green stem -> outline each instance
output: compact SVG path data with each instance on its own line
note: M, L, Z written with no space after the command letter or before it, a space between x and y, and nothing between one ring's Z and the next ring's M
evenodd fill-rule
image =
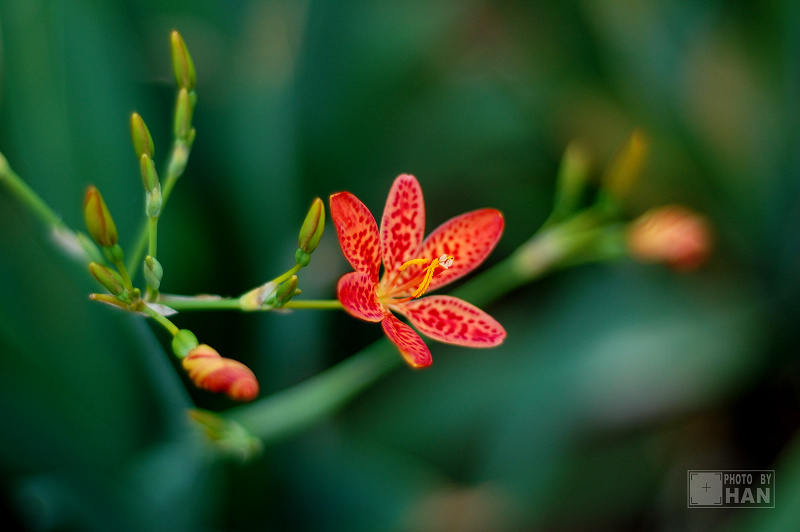
M293 275L297 273L302 267L301 265L297 264L286 272L278 277L272 280L275 284L280 284L288 279Z
M157 235L158 217L148 217L148 233L149 237L148 242L148 255L154 258L157 258Z
M168 319L156 311L146 305L143 304L142 311L152 318L165 328L174 336L178 333L180 329Z
M11 193L15 195L19 201L27 207L44 224L54 229L65 230L69 230L56 213L45 203L43 199L20 178L20 176L13 171L5 157L0 152L0 182L4 183Z
M295 300L293 299L284 304L282 308L301 309L334 310L340 310L344 308L338 299L332 300Z
M115 264L125 285L128 290L133 290L132 282L128 272L123 262L115 262Z
M226 412L226 416L238 422L266 442L272 442L292 435L336 412L351 400L390 371L401 365L402 359L397 353L395 347L387 341L379 341L340 363L295 386L251 404L234 408Z
M222 310L241 310L241 306L239 298L219 298L213 297L201 298L196 298L164 294L160 294L158 302L168 306L178 311L199 311ZM302 309L333 310L342 308L341 303L337 300L291 300L285 304L283 308ZM268 306L263 306L259 311L270 311L274 309Z
M162 213L173 188L185 169L191 148L191 142L181 139L175 139L171 153L167 165L167 172L162 187L162 202L161 209ZM145 250L152 237L149 216L140 229L139 234L135 242L128 260L128 269L135 271L136 265L140 264L144 257Z

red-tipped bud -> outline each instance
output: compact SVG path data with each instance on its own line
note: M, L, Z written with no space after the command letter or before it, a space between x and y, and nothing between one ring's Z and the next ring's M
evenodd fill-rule
M711 228L705 218L697 213L679 205L671 205L653 209L645 213L631 224L626 238L631 256L644 262L663 262L678 270L693 270L705 263L709 255L712 244Z
M112 247L117 243L118 239L117 229L108 209L98 189L94 186L90 186L86 192L84 200L84 216L88 231L97 244L103 247Z
M256 398L259 392L259 384L253 372L246 366L240 362L220 356L216 350L205 344L201 344L188 352L182 363L184 368L193 382L200 388L216 393L224 393L232 399L239 401L250 401Z

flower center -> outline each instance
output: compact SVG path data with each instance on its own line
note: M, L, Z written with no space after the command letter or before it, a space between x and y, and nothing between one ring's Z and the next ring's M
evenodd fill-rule
M429 286L437 268L439 267L443 270L452 266L454 257L444 254L439 257L431 259L422 258L412 259L406 262L399 268L399 272L401 272L410 266L417 265L427 264L420 274L408 282L404 283L403 287L417 285L417 288L409 299L413 299L422 296Z

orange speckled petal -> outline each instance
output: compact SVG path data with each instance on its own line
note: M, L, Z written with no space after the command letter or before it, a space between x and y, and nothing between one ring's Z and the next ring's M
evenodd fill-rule
M385 272L396 272L403 263L414 257L424 238L425 212L422 191L418 182L413 175L403 174L396 178L389 193L383 214L380 231L382 254Z
M373 283L377 282L380 265L380 242L377 224L372 214L362 202L352 194L347 191L330 195L330 205L331 217L336 228L338 237L344 256L355 270L367 274Z
M472 347L490 347L498 345L505 339L506 333L504 329L496 320L480 309L456 297L443 295L434 295L410 301L397 306L397 310L405 315L414 326L422 333L436 340L456 345Z
M407 363L414 368L420 368L428 366L432 363L432 356L427 346L419 335L409 326L399 320L391 314L387 313L385 318L382 322L383 329L387 336L398 348L401 354Z
M375 290L375 284L366 273L359 272L352 272L341 276L337 286L337 296L347 312L355 317L366 321L375 322L381 321L386 311L378 301Z
M503 215L495 209L481 209L460 215L442 224L427 237L418 255L428 258L438 257L443 254L455 257L452 266L448 269L437 273L433 278L428 288L428 292L447 284L465 275L482 263L491 252L501 237L504 227ZM421 268L417 267L414 273L418 275Z

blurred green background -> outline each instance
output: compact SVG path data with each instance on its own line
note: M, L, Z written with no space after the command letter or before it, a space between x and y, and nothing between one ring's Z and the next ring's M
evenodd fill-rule
M0 465L3 521L23 530L445 531L458 530L788 530L800 528L800 369L798 355L800 312L800 10L795 2L602 0L552 2L456 0L420 1L0 0L0 148L16 171L73 227L82 229L81 202L86 185L97 184L114 214L123 245L132 241L143 213L143 193L127 125L130 112L139 111L154 135L157 163L167 154L174 89L169 60L169 30L181 31L198 71L197 138L188 168L161 220L159 250L166 292L237 295L292 266L297 230L313 197L349 189L379 215L394 176L404 172L416 174L425 192L429 229L467 210L491 205L505 212L507 231L489 262L501 260L528 238L549 214L558 162L568 141L580 138L593 153L595 176L634 127L642 127L653 141L648 166L625 208L632 217L653 206L677 201L708 214L716 230L716 253L705 270L686 275L626 260L568 270L526 287L486 308L509 332L504 346L485 352L429 343L436 363L423 372L398 369L333 418L296 437L268 447L262 457L246 465L217 459L186 425L186 406L225 410L231 403L188 388L165 350L164 331L86 299L95 281L55 250L41 226L4 190L0 192ZM290 314L187 313L175 319L222 353L249 363L267 395L302 381L381 337L381 329L338 312L300 311ZM777 495L774 510L686 509L689 469L776 469ZM346 265L331 226L300 280L305 297L330 298Z

